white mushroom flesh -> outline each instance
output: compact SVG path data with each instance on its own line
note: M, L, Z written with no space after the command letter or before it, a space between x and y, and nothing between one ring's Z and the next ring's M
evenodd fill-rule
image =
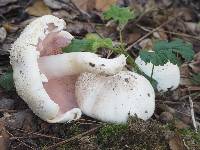
M76 96L78 104L83 113L89 116L103 121L121 123L125 123L128 118L128 114L132 115L136 115L140 118L145 120L151 117L154 112L155 106L155 95L154 90L150 83L147 79L140 75L136 73L128 71L122 71L117 74L113 76L108 76L96 74L88 73L84 73L80 75L76 83Z
M81 115L81 111L78 107L75 97L75 83L79 74L86 71L107 74L113 74L121 70L125 64L126 60L125 56L120 56L114 59L109 60L98 57L94 54L88 53L82 53L62 54L61 48L67 46L73 38L71 34L63 30L66 25L64 20L58 18L50 15L46 15L37 19L28 25L12 46L10 53L10 61L13 68L13 74L16 90L23 100L27 103L34 113L44 120L52 123L59 122L64 122L78 119Z
M179 86L180 80L180 71L178 66L173 64L169 62L168 62L162 66L154 66L153 73L153 74L152 78L156 80L158 84L157 85L157 90L160 91L164 92L169 90L173 90L177 88ZM142 71L147 75L150 77L152 72L153 64L151 63L146 63L139 57L137 57L135 61L135 62L141 70Z

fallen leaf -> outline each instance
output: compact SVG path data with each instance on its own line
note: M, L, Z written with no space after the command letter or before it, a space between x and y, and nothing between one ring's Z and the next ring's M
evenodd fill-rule
M3 23L3 25L2 25L6 30L6 31L11 33L16 32L19 28L19 27L13 24L9 23Z
M96 0L95 7L96 9L100 11L104 11L108 10L108 9L111 5L116 4L117 0Z
M86 12L93 11L91 10L95 9L99 11L106 11L109 7L117 2L117 0L72 0L75 5L81 10Z
M95 7L95 0L72 0L75 5L81 10L87 12L93 10Z
M42 0L36 0L33 5L27 8L26 11L29 15L36 16L41 16L51 14L51 11L45 4Z
M145 39L140 42L139 45L142 49L148 50L152 50L153 46L153 44L152 40L148 38L149 39Z
M167 40L168 38L168 37L165 32L162 32L165 30L162 29L158 31L153 33L153 36L158 39L161 40Z

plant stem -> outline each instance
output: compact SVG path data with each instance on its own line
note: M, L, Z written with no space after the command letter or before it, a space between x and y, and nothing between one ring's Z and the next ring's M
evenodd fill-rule
M126 49L124 48L123 44L122 31L121 27L119 30L120 42L121 43L120 46L123 51Z
M152 81L153 77L152 79L153 75L153 73L155 65L153 64L152 70L151 73L151 77L150 78L152 83Z

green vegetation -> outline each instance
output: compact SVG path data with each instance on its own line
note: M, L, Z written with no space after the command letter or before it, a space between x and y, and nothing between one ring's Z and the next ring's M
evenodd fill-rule
M179 55L187 61L191 61L192 60L194 56L194 52L191 44L190 43L186 43L182 40L180 39L176 39L174 40L169 42L167 41L158 41L154 44L153 48L153 52L145 51L140 51L140 55L141 59L147 63L151 62L152 64L157 66L159 65L163 65L167 63L169 61L174 64L180 64L180 57L177 57L177 53Z
M9 72L11 71L7 72L4 74L0 76L0 86L6 90L7 91L9 91L14 88L13 73L14 72Z

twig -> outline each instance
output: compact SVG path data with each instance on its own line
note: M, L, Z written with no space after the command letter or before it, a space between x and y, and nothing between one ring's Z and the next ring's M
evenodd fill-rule
M78 8L77 5L71 0L69 0L69 2L79 13L80 14L87 17L87 18L91 18L91 16L86 12L80 9L79 10L79 6Z
M187 150L190 150L189 146L187 145L184 139L182 140L184 145Z
M17 112L17 110L13 110L5 109L0 109L0 112L5 112L12 113Z
M126 48L126 51L130 50L131 48L146 38L150 35L152 34L164 26L176 19L182 15L182 13L181 13L176 16L170 19L163 23L159 26L154 29L150 32L145 35L132 44Z
M171 34L180 36L190 38L197 40L200 40L200 38L195 36L183 33L174 32L165 30L158 29L160 30L157 30L165 33L170 33ZM148 28L138 24L136 24L136 26L145 31L149 32L152 30L150 29L154 29L149 27Z
M23 145L29 148L29 149L33 149L33 150L35 149L24 142L17 138L15 139ZM13 134L7 131L7 132L10 136L14 137ZM19 145L20 147L20 144L15 147L14 148L14 149L18 147Z
M59 140L63 140L63 138L55 137L56 136L47 135L36 132L28 132L24 130L20 129L14 128L11 127L6 125L6 127L10 128L10 129L22 132L25 134L27 134L27 136L33 135L47 138L55 139ZM24 138L24 137L14 137L14 136L10 138L12 140L13 138L13 140L17 138ZM25 137L25 139L26 138L28 137ZM30 136L29 138L31 138Z
M194 113L193 102L191 97L189 95L189 100L191 112L191 116L194 128L196 133L197 133L197 126Z
M88 134L93 132L102 126L100 125L87 131L72 137L72 138L67 139L57 143L53 145L46 148L45 149L45 150L54 149L58 146L64 144L65 144L76 139L78 139Z

